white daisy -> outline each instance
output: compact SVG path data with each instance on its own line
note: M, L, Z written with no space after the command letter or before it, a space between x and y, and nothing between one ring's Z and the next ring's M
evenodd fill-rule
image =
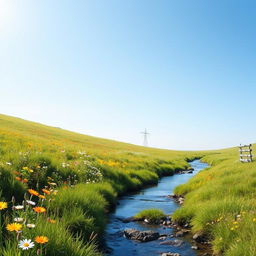
M23 222L24 219L20 217L18 217L13 219L15 220L13 221L18 222Z
M20 210L24 208L24 206L22 205L18 205L13 207L15 208L13 209Z
M27 227L30 228L35 228L35 224L27 224Z
M31 241L31 239L23 239L25 240L21 240L18 245L20 249L21 248L23 250L27 250L34 247L34 242Z
M30 200L26 200L27 204L35 206L33 205L37 205L36 204L35 202Z

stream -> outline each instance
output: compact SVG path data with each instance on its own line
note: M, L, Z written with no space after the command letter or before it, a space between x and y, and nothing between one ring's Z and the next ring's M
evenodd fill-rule
M193 173L180 174L176 174L172 176L164 177L160 179L158 184L135 193L124 196L119 200L114 212L110 214L105 236L108 252L106 255L113 256L152 256L161 255L161 253L168 252L179 253L183 256L196 256L197 252L191 248L192 244L185 237L177 238L185 241L180 247L176 247L168 245L161 245L159 240L142 243L128 239L123 236L123 231L128 228L133 228L141 231L146 230L152 230L160 233L161 234L171 234L174 230L168 227L153 225L149 225L143 222L131 222L125 223L121 220L135 215L142 210L150 208L157 208L163 210L164 213L170 215L181 206L172 199L167 197L168 195L173 194L173 191L176 186L186 183L190 178L208 166L206 163L203 163L199 160L195 160L189 163L194 170ZM167 238L170 240L175 238Z

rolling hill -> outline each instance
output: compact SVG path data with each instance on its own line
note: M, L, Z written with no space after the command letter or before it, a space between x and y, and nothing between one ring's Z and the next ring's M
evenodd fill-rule
M232 256L237 255L251 256L256 254L255 242L256 236L256 163L239 163L237 148L211 151L191 152L166 150L144 147L80 134L0 114L0 218L1 222L0 243L0 251L2 256L15 255L23 255L21 249L17 247L17 242L14 234L18 234L18 239L41 237L43 243L34 242L33 250L27 251L25 255L34 255L36 250L43 255L100 255L96 245L100 241L105 228L107 213L115 204L118 196L128 192L137 190L146 185L156 184L161 176L174 174L175 172L189 167L187 161L198 158L208 162L211 166L194 177L187 183L177 187L175 193L185 196L185 204L174 213L173 219L181 224L188 223L192 224L192 231L205 237L209 240L215 254ZM18 218L22 219L19 227L17 223Z

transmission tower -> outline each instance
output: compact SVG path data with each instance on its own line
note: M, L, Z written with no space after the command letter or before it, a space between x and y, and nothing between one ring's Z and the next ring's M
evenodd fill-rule
M143 144L146 148L148 145L148 137L149 133L147 132L146 127L144 132L140 132L143 134L143 139L144 137L143 142Z

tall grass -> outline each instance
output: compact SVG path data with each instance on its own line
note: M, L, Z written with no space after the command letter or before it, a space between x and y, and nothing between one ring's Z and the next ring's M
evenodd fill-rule
M57 128L46 126L16 118L0 115L0 201L8 202L9 208L3 211L2 224L3 235L1 241L2 245L0 255L23 255L18 247L14 236L6 230L6 224L13 222L16 213L11 206L15 199L15 205L24 203L24 199L31 199L27 191L32 188L47 198L45 199L33 196L33 200L40 206L46 207L46 215L39 218L35 217L32 210L22 212L25 218L22 234L23 238L33 238L40 234L48 237L49 241L45 246L44 255L100 255L95 248L96 244L103 235L108 211L115 206L117 196L127 192L137 190L146 185L156 184L160 176L174 174L177 170L189 168L186 160L201 156L202 152L187 152L164 150L143 147L74 133ZM36 223L36 227L32 230L25 228L28 218ZM50 196L42 194L43 187L51 192ZM54 219L56 223L48 223L47 218ZM34 255L35 251L26 251L27 255Z
M180 223L185 223L189 222L192 226L193 232L198 232L206 234L210 237L213 245L213 250L216 255L239 256L256 256L256 251L255 247L256 229L256 162L244 164L239 162L239 158L238 149L226 149L206 156L202 159L213 166L201 172L190 180L188 183L178 186L175 190L176 194L185 195L185 202L183 206L174 213L173 218Z

